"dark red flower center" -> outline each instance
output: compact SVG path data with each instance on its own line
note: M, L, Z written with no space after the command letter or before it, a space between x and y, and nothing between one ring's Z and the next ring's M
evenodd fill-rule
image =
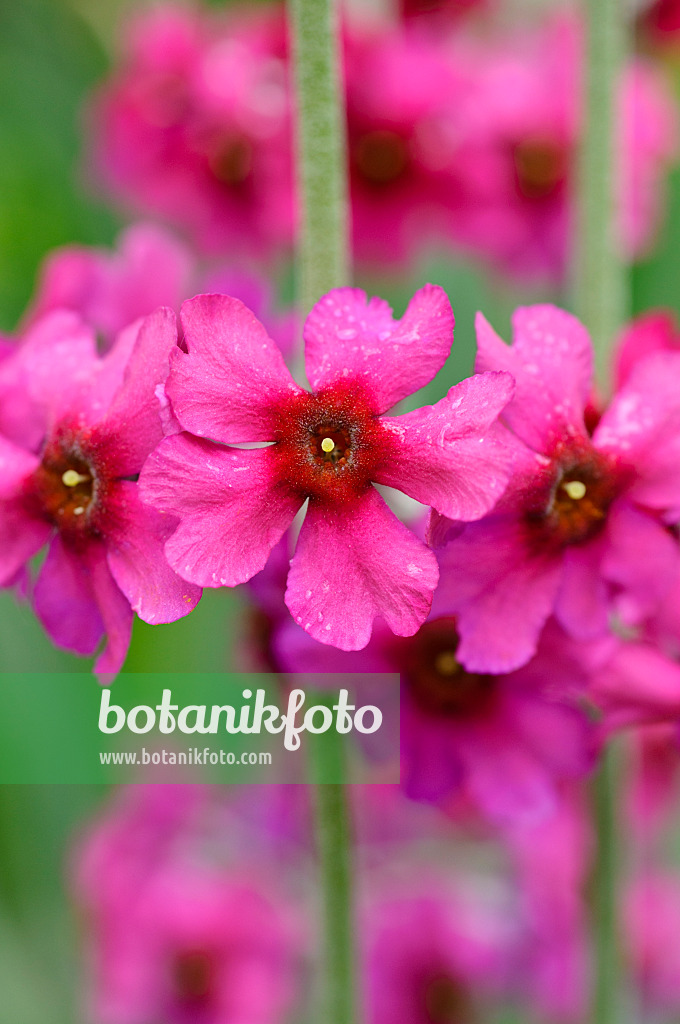
M568 462L560 467L545 506L528 514L528 521L533 528L538 529L561 546L584 543L598 534L605 525L610 506L619 493L621 484L620 476L606 457L594 451L577 462Z
M355 144L353 154L356 168L360 176L368 183L379 186L390 184L402 177L409 163L408 143L396 132L385 129L380 129L367 132L361 135Z
M208 1008L214 1001L216 992L216 961L214 956L206 950L196 949L183 951L177 954L172 965L171 978L173 999L184 1009L195 1011Z
M415 636L395 641L396 658L400 672L404 678L410 694L417 705L426 712L445 717L465 717L483 709L492 697L495 689L495 677L469 672L458 662L456 655L459 642L455 619L451 616L427 621Z
M565 182L567 175L567 155L563 147L553 140L538 137L522 140L513 147L513 157L517 183L520 193L528 199L543 199L552 196Z
M304 498L309 497L341 503L355 498L366 490L379 462L390 454L391 436L373 412L367 395L356 382L341 381L316 394L298 393L279 410L275 429L276 451L281 481L286 483Z
M91 515L98 487L97 477L92 467L82 454L76 450L62 450L57 444L46 448L41 465L36 470L28 485L30 497L37 506L41 514L60 530L67 533L78 533L91 529Z
M474 1024L476 1018L467 987L448 973L442 973L434 976L425 982L423 992L423 1001L427 1024Z
M209 166L215 177L222 183L234 187L244 184L250 178L253 162L253 147L249 139L242 135L232 135L218 140L209 156Z

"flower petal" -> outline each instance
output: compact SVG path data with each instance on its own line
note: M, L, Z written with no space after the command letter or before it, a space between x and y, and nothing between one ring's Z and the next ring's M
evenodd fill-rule
M456 656L469 671L499 673L511 671L526 663L535 653L541 631L552 610L560 579L560 559L550 552L532 551L526 540L523 524L510 516L491 516L483 521L466 526L463 532L439 553L441 581L433 603L436 614L456 614L460 641Z
M449 355L453 336L454 320L449 301L442 288L427 285L414 294L402 319L396 321L388 304L379 298L368 299L364 291L349 288L337 289L324 296L311 310L304 326L306 372L312 388L315 392L338 379L359 379L366 383L376 403L375 413L382 413L429 382L441 368Z
M390 511L375 489L371 488L353 507L337 510L311 501L291 564L285 601L295 620L316 640L347 650L360 650L369 642L374 617L381 616L393 633L403 636L414 635L427 616L438 577L436 558Z
M515 398L504 411L503 420L520 438L537 451L544 452L569 436L585 434L583 415L590 392L592 380L592 347L588 333L581 323L568 313L549 305L518 308L513 317L513 345L507 347L480 313L477 318L478 353L475 370L507 370L516 380Z
M133 612L127 599L116 584L110 571L103 550L91 548L88 552L88 558L92 579L93 588L106 633L106 645L95 663L94 670L101 684L106 685L111 682L123 667L128 651L132 634Z
M184 580L172 570L165 555L164 546L175 525L175 521L141 502L137 485L124 480L118 485L116 495L111 497L121 513L116 517L123 527L107 537L107 561L114 579L136 613L143 621L153 624L172 622L190 613L201 598L200 588Z
M93 435L94 445L101 439L107 444L107 438L115 438L115 462L117 475L130 476L138 474L146 458L163 437L163 426L161 418L161 406L156 395L157 386L164 383L169 373L169 357L177 342L176 320L173 311L167 308L160 308L139 323L135 342L130 352L119 388L104 418L97 426Z
M393 435L396 452L375 473L375 481L394 487L451 518L466 521L479 519L490 511L504 492L511 472L511 448L518 443L501 425L494 425L499 414L512 396L514 385L510 374L482 374L463 381L451 389L446 397L433 406L427 406L398 417L382 417L381 422Z
M562 576L555 604L555 615L567 632L575 638L586 640L605 634L608 628L610 606L609 591L602 574L602 562L606 549L606 535L601 535L586 543L565 548L562 557Z
M56 421L66 411L84 383L88 382L97 374L98 362L94 333L74 313L57 311L47 315L31 328L14 352L0 362L0 432L25 447L36 451L45 436L47 423Z
M680 352L659 352L648 357L634 367L625 385L612 401L595 431L593 442L598 449L612 453L636 469L636 478L629 491L632 500L656 509L680 508Z
M88 563L71 548L63 543L61 536L57 534L53 539L37 580L34 591L34 605L36 614L53 642L58 646L82 655L91 655L96 651L104 633L104 625L99 610Z
M147 461L140 477L141 499L160 511L177 517L181 522L166 544L165 552L171 566L186 580L207 587L233 586L246 581L263 568L271 550L291 523L303 500L275 482L275 454L271 448L244 450L222 447L184 433L165 439Z
M181 317L188 353L177 350L173 353L170 375L166 389L176 416L185 430L226 443L238 443L273 440L272 412L283 399L300 390L291 377L278 348L257 319L239 300L221 295L200 295L182 304Z
M627 623L638 623L655 611L680 574L680 549L677 541L661 522L628 502L618 501L610 510L607 525L607 546L601 568L603 577L622 591L616 602L619 611Z

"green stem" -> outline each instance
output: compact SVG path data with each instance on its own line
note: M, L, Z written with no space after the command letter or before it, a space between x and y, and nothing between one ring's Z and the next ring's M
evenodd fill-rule
M291 0L290 7L295 74L297 121L297 193L301 201L302 233L299 264L300 277L299 302L302 313L306 313L317 300L330 289L350 283L349 238L349 210L347 198L346 141L344 107L341 96L338 14L335 0Z
M584 135L580 163L577 259L575 269L576 311L590 330L595 350L597 379L604 388L606 382L611 345L627 314L627 270L617 238L616 212L617 208L616 184L617 163L618 95L626 49L626 4L621 0L584 0L587 24L587 43L585 117Z
M591 1019L594 1024L619 1024L622 999L620 950L618 936L617 881L620 871L619 845L617 823L617 784L618 764L617 751L610 747L604 751L599 769L593 784L593 805L597 839L597 847L592 879L592 911L595 969Z
M338 12L335 0L289 0L295 74L297 123L297 194L301 202L302 233L299 257L299 309L305 314L326 291L351 283L348 240L349 214L347 194L345 116L341 93ZM324 925L324 966L323 987L325 1002L321 1019L328 1024L352 1024L355 1020L355 983L351 840L346 787L340 783L320 783L315 786L316 826ZM317 777L342 779L344 758L343 737L335 732L324 735L323 744L313 744Z
M595 349L596 374L601 390L606 393L611 348L627 314L628 298L627 270L617 240L617 169L618 96L626 52L626 4L621 0L584 0L587 29L585 122L580 164L577 261L575 266L576 310L590 331ZM616 821L617 809L617 775L616 752L609 749L604 752L601 765L593 786L593 807L597 838L597 846L592 882L592 922L595 959L595 970L591 1020L595 1024L617 1024L621 1007L622 972L618 942L617 897L619 870Z

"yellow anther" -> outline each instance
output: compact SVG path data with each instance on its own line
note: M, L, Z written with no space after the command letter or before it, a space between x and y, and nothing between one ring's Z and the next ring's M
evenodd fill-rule
M332 452L335 447L335 442L331 438L327 437L322 440L321 445L322 450L326 453Z
M91 479L89 476L80 474L76 470L70 469L62 473L62 481L65 486L70 487L76 487L78 484L86 482Z
M443 676L452 676L457 673L459 666L454 653L450 651L443 651L435 658L435 667L437 672Z
M569 498L576 501L582 499L586 493L586 486L582 481L574 480L562 484L563 489L565 490Z

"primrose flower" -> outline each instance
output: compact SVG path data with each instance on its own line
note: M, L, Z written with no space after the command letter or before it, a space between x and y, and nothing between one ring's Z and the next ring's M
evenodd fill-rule
M295 620L319 641L346 649L361 649L369 640L373 617L380 615L395 634L412 635L426 618L439 575L435 556L390 511L372 482L385 484L467 521L488 513L504 489L509 474L504 437L495 420L512 393L512 378L506 373L481 375L458 384L438 404L395 417L382 414L428 381L442 367L451 347L453 319L448 299L440 288L427 286L415 294L401 320L395 321L386 303L349 288L332 291L314 306L304 325L306 370L312 392L297 386L264 328L239 300L217 295L199 296L182 305L181 318L187 351L173 352L166 393L183 433L164 439L143 468L140 483L145 501L180 521L165 549L171 566L186 579L202 587L235 586L261 571L274 547L306 500L310 501L289 571L286 603ZM228 446L252 442L274 442L253 451Z
M290 245L293 228L293 189L284 23L279 11L232 15L224 19L166 3L136 18L128 27L123 63L96 97L92 119L94 140L93 173L114 193L142 212L151 211L188 231L199 247L210 252L225 252L235 248L242 254L269 255L282 245Z
M593 732L584 713L577 706L576 695L586 693L590 670L580 649L554 625L547 629L535 658L520 670L504 675L468 672L458 661L459 638L455 619L443 607L437 590L431 615L414 637L395 637L383 626L376 628L370 643L361 654L341 652L317 644L290 620L278 626L271 643L282 671L309 673L399 673L401 677L400 723L401 741L401 780L407 797L438 804L461 795L488 820L498 823L532 822L548 815L556 808L558 782L586 775L593 761Z
M640 315L626 327L619 338L614 354L614 378L618 388L624 384L639 361L655 352L672 351L680 352L680 332L677 327L674 314L670 311L660 309Z
M134 612L149 623L169 622L188 614L200 599L200 589L177 576L164 560L163 543L173 524L140 502L136 481L143 462L163 433L155 390L167 376L168 356L177 343L173 311L162 308L145 320L129 326L104 359L97 356L93 332L71 312L52 313L35 325L21 346L0 366L16 384L17 401L9 408L11 426L26 437L23 445L0 439L0 585L9 585L30 558L46 544L50 545L33 591L34 609L55 644L85 655L93 654L106 633L109 642L96 663L97 672L108 676L119 671L127 651Z
M439 38L401 31L357 35L351 31L346 34L345 76L350 185L354 249L358 261L385 263L405 262L433 239L450 243L461 198L456 169L455 127L451 118L468 81L457 69Z
M74 859L74 894L89 924L86 947L89 973L88 1018L100 1024L146 1024L150 1021L184 1024L284 1024L296 989L296 969L302 938L297 919L281 900L271 895L253 871L235 867L227 871L205 862L196 847L200 827L201 793L191 786L148 786L135 794L85 836ZM108 883L102 886L103 869Z
M459 204L455 232L460 244L512 277L562 281L572 256L575 225L574 198L576 152L582 124L583 33L577 20L561 17L530 32L518 32L499 43L458 41L456 63L469 68L475 84L459 97L457 109L452 113L456 129L456 169ZM653 68L638 58L626 67L618 97L618 240L629 257L640 254L649 245L657 225L663 194L663 174L675 153L677 142L677 117L671 96Z
M409 885L407 891L373 904L366 913L367 979L368 1021L372 1024L432 1024L486 1020L492 1012L490 1002L508 994L517 929L508 926L507 907L485 906L480 899L465 898L464 879L459 882L461 892L455 892L447 881L440 879L426 888Z
M131 225L121 233L113 250L82 246L67 246L55 250L47 256L40 270L37 289L25 320L28 326L54 309L69 309L78 313L100 336L108 348L122 329L140 317L150 314L160 306L168 306L178 311L183 300L201 291L221 292L240 298L264 321L286 356L292 351L297 317L290 311L281 313L274 309L272 290L268 281L251 270L219 265L206 270L200 267L194 254L169 231L155 224L142 222Z
M585 427L584 413L592 388L592 348L587 332L574 317L549 305L518 309L513 318L513 346L506 346L480 314L478 321L478 370L509 370L517 382L516 396L504 411L503 421L524 444L523 452L516 451L511 484L495 510L479 522L449 532L453 539L441 556L441 588L458 621L461 638L459 658L470 671L508 671L526 662L534 654L541 628L552 611L569 634L584 640L607 632L610 614L615 611L630 623L638 623L652 613L676 580L680 566L679 541L667 525L677 520L680 507L680 352L659 352L641 361L615 396L591 435ZM432 542L447 540L447 524L434 514L431 526Z

